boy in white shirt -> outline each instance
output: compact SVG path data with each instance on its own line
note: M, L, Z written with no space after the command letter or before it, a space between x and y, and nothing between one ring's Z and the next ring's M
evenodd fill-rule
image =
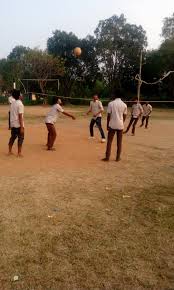
M140 103L139 104L137 97L134 101L134 105L133 103L131 113L131 118L127 128L125 132L124 133L124 134L128 132L131 126L132 126L132 133L133 137L135 134L135 130L137 123L143 112L143 109Z
M127 112L127 105L121 100L122 94L120 90L116 90L116 92L112 94L114 99L113 101L109 103L107 111L108 115L107 116L107 125L108 135L106 153L106 157L101 160L105 161L109 161L110 156L111 152L111 148L113 140L115 133L117 134L117 149L116 160L117 162L121 160L122 142L123 131L124 127L124 123L126 118Z
M48 131L47 144L47 150L51 151L55 151L55 149L53 147L55 141L57 136L56 129L54 125L56 123L58 116L59 112L60 112L69 117L75 120L75 117L72 115L64 111L62 107L61 106L62 102L61 101L58 97L54 97L56 98L53 98L53 105L51 108L51 109L46 116L45 121L46 126Z
M148 103L150 102L146 102L143 106L143 110L142 123L140 127L143 127L144 123L145 120L146 122L145 126L146 130L148 128L149 120L150 116L152 112L152 106Z
M105 135L102 126L101 122L102 118L102 114L104 110L103 107L102 103L99 99L98 95L94 95L93 97L93 101L90 102L90 107L88 113L87 111L87 115L91 112L93 116L90 123L90 138L94 138L94 131L93 129L95 124L96 124L100 132L102 140L101 141L103 144L105 141Z
M14 100L11 104L10 109L10 121L11 133L11 137L9 141L9 155L12 155L12 148L15 140L18 138L18 157L22 157L22 153L21 155L22 150L22 146L24 139L24 106L22 102L22 97L19 90L14 89L12 93L12 98L13 96Z

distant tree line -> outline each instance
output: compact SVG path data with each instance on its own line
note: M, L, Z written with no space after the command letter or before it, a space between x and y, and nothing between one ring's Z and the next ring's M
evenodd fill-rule
M6 58L0 60L0 91L10 90L14 79L17 82L19 87L23 90L22 84L17 81L20 79L40 79L40 81L27 83L27 90L29 91L62 95L68 98L75 97L88 98L94 93L100 94L102 98L107 98L112 90L116 87L122 89L129 98L136 94L137 83L135 76L139 70L139 59L141 50L143 50L143 58L142 79L152 82L160 78L166 72L170 70L174 70L174 14L170 17L164 19L163 23L162 32L163 42L157 50L147 51L147 39L145 30L140 26L128 23L123 14L119 16L115 15L108 19L100 21L94 33L94 36L88 35L85 39L80 39L73 32L68 33L64 31L55 30L52 35L47 41L47 48L45 51L37 49L32 49L22 46L16 46ZM142 85L142 97L153 99L170 100L174 100L174 74L171 74L165 81L154 86L150 86ZM50 83L46 80L54 78L60 80L60 90L58 93L56 83ZM81 47L82 53L80 57L75 57L72 50L76 47Z

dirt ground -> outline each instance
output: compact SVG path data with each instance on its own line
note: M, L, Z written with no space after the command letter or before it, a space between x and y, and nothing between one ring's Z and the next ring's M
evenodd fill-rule
M56 125L58 134L55 152L49 152L45 150L46 137L47 133L44 123L44 117L49 107L25 107L25 129L24 158L11 157L7 156L7 145L10 133L7 129L7 122L6 118L8 110L7 106L0 106L0 242L0 290L19 290L96 289L137 290L141 289L174 290L174 155L174 110L154 110L151 120L151 124L148 130L137 127L136 136L132 138L131 134L124 136L122 162L115 163L115 142L110 163L100 161L104 156L106 144L101 144L97 128L95 130L96 140L88 140L89 118L84 116L86 108L71 107L65 109L73 112L77 117L76 121L61 116ZM18 276L18 281L14 281L14 276ZM105 117L102 126L106 127Z

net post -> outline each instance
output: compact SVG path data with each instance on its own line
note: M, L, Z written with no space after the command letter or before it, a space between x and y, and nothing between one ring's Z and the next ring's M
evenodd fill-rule
M141 82L142 68L142 62L143 56L143 52L141 49L140 56L140 60L139 73L138 86L137 91L137 95L138 103L140 100L140 96L142 81Z

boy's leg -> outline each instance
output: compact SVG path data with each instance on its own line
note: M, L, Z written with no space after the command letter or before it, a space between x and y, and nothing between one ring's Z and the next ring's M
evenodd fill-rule
M17 132L16 128L11 128L11 136L9 140L9 145L8 143L9 147L9 154L12 154L12 149L14 142L16 139L18 135L17 136Z
M51 150L53 147L54 143L56 139L56 135L57 137L55 126L52 124L47 124L49 129L50 136L49 139L48 150Z
M104 159L109 160L110 157L112 144L115 133L115 130L114 130L110 128L109 127L108 136L107 142L106 153L106 158Z
M134 118L134 120L132 128L132 134L135 135L135 131L136 125L138 121L138 118Z
M146 118L144 115L142 118L142 123L140 127L143 127L144 123L144 122Z
M48 123L46 123L47 128L48 132L47 147L49 151L51 149L52 139L52 124Z
M145 128L147 129L148 128L149 120L149 116L147 116L146 119L146 123Z
M96 121L97 120L91 119L90 126L90 136L93 137L94 137L94 132L93 128Z
M10 112L9 110L8 117L8 121L9 131L11 129L10 120Z
M126 130L124 133L127 133L129 130L134 120L134 119L135 118L131 117L130 121Z
M96 123L101 135L102 139L105 139L105 135L102 127L101 121L101 117L99 117L96 119Z
M46 123L46 126L48 131L47 142L46 146L48 147L50 143L51 139L51 135L49 127L49 124Z
M22 154L22 147L24 139L24 133L21 134L20 129L19 127L18 130L18 155L19 157L22 156L21 152Z
M52 145L51 149L53 146L57 136L56 129L54 125L52 125L52 144L50 145Z
M123 130L117 130L117 152L116 161L120 161L121 159L120 158L122 150L122 142Z

